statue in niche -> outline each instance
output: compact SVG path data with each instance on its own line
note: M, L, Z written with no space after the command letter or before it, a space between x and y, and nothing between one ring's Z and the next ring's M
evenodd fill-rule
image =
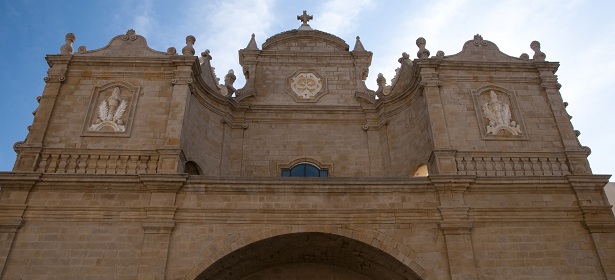
M88 130L93 131L100 131L103 127L108 127L112 128L114 132L125 132L125 126L123 120L121 119L123 116L127 106L127 102L120 97L120 91L119 87L115 87L112 93L109 97L102 101L98 107L98 117Z
M492 90L490 92L490 98L489 102L484 103L482 108L483 112L483 116L489 120L489 123L486 127L486 133L488 134L497 135L500 130L504 130L509 132L513 135L518 135L522 134L520 127L516 122L511 119L511 115L510 106L502 102L498 99L498 95Z

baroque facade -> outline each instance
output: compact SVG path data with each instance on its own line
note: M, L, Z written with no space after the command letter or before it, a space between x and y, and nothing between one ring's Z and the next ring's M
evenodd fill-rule
M213 71L208 50L195 57L195 37L189 35L180 54L173 47L164 52L149 49L145 39L133 30L113 38L108 45L98 50L73 49L75 35L68 34L59 54L46 56L50 66L41 100L27 138L15 146L18 156L12 172L0 173L0 268L2 279L495 279L615 279L615 220L603 189L610 176L592 174L587 158L589 149L580 145L559 91L556 62L548 62L537 41L530 43L534 54L514 57L501 53L496 45L476 34L456 55L430 54L424 38L418 38L416 59L403 53L395 77L389 82L378 74L376 91L365 87L372 55L357 38L352 50L340 37L310 28L310 16L303 12L301 27L274 35L259 47L254 36L238 55L246 85L235 88L236 73L230 71L220 80Z

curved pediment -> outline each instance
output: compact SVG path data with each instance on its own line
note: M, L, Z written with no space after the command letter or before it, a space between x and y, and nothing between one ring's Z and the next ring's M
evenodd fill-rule
M134 30L131 29L124 35L115 36L105 47L99 49L87 51L84 47L79 47L78 51L73 54L75 55L82 56L99 56L140 57L164 57L176 54L175 48L171 48L166 52L162 52L151 49L147 44L146 39L142 36L136 34Z
M490 41L484 40L479 34L475 35L473 40L467 41L464 45L462 51L456 54L443 57L447 60L462 61L478 61L501 62L506 62L521 61L522 59L513 57L506 54L500 51L496 44Z
M263 47L263 51L269 50L280 51L306 51L313 52L342 51L349 51L349 45L342 39L334 35L317 30L302 30L294 29L273 36L266 40L262 47Z

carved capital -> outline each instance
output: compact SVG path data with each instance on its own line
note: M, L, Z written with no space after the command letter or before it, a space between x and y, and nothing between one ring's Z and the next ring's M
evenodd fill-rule
M590 232L588 233L615 233L615 223L611 222L591 222L583 221L582 223L585 228Z
M466 221L460 221L456 222L442 222L440 223L440 227L444 234L445 235L457 235L470 234L471 230L473 227L472 222Z
M192 77L182 76L176 76L171 79L171 84L174 85L190 85L194 82L193 81Z
M145 234L170 234L173 229L175 225L175 221L171 220L169 221L161 221L149 222L145 222L142 224L144 231Z
M541 83L541 86L546 89L554 89L558 90L560 89L562 85L559 83Z
M466 220L468 219L468 213L470 208L466 206L450 207L442 206L437 207L440 211L443 220L447 221Z
M186 181L188 176L185 174L139 174L139 179L148 190L153 193L177 193Z
M442 81L438 80L423 80L418 84L422 87L440 87L443 85Z
M66 79L64 75L49 75L45 77L42 79L46 82L44 83L63 83L65 80Z

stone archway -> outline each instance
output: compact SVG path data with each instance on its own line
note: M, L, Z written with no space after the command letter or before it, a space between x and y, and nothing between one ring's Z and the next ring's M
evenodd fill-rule
M351 238L335 234L316 232L300 232L278 235L257 241L237 249L214 262L199 274L195 279L267 279L274 275L287 279L294 279L295 275L304 279L376 279L407 280L422 279L415 271L392 256L373 246ZM306 272L314 274L306 276Z

